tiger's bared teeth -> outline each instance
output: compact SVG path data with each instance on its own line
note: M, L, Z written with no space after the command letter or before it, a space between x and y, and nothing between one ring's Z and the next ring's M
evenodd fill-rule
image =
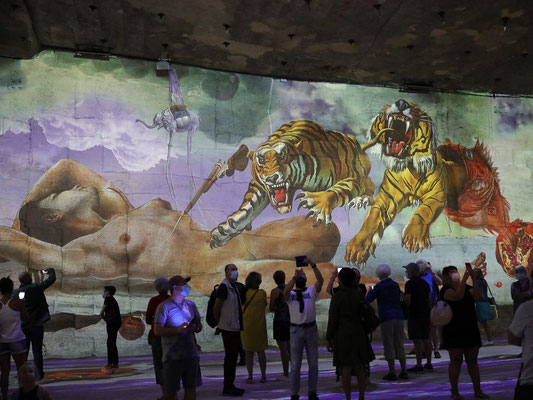
M390 141L387 145L387 149L386 150L387 154L391 154L392 150L392 144Z
M410 125L410 121L408 121L406 122L406 126L405 133L407 134L409 131Z
M392 126L393 117L391 115L388 120L388 126L386 127L391 128Z

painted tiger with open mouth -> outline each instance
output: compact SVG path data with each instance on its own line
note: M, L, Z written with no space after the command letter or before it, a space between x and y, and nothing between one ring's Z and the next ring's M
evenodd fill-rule
M371 150L381 157L387 168L381 185L359 233L348 243L345 258L348 262L365 263L371 253L373 254L383 235L385 229L404 208L413 204L419 204L402 234L402 245L410 251L418 251L430 246L429 227L440 214L446 205L446 173L441 157L436 150L436 134L431 118L415 104L401 99L386 106L374 119L368 132L369 146L378 145Z
M246 229L251 229L252 222L269 204L281 214L286 214L292 210L293 196L298 189L304 191L296 197L300 199L299 207L309 208L308 216L316 218L316 227L323 222L329 226L331 222L331 212L335 208L349 203L366 206L373 195L375 187L368 175L370 170L370 161L355 138L336 131L325 130L318 124L312 121L296 120L282 126L254 151L243 152L241 157L248 157L251 161L252 179L239 209L228 217L226 221L218 225L211 233L211 247L219 247L225 245L230 239L238 235Z

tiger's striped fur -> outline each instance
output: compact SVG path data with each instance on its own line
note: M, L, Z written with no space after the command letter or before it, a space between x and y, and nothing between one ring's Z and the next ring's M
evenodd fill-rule
M404 229L402 235L402 244L411 252L430 247L429 228L445 207L447 186L446 171L442 158L436 151L435 133L431 118L414 103L399 100L385 107L374 120L369 130L370 145L379 144L375 149L387 166L382 183L359 233L348 243L345 258L348 262L366 263L369 255L373 254L383 235L385 229L404 208L414 204L418 205L408 224Z
M291 211L294 194L298 190L302 190L300 206L310 209L308 216L316 217L317 225L324 221L328 226L331 222L331 212L334 208L347 205L355 197L368 198L374 194L374 185L368 176L370 169L370 161L355 138L336 131L325 130L318 124L312 121L296 120L283 125L255 150L248 153L251 164L252 179L239 209L211 232L211 245L217 247L223 245L246 229L251 229L251 223L265 208L270 203L281 215Z

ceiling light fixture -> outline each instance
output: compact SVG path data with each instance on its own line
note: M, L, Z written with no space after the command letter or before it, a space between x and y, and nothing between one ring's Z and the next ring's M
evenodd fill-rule
M416 81L402 80L399 90L400 92L411 93L428 93L436 91L433 86L433 82L429 81Z
M509 18L507 17L503 17L502 20L503 26L503 30L506 31L507 31L507 23L509 22Z
M75 58L92 59L94 60L109 61L112 56L108 53L93 51L76 51L74 55Z
M167 77L169 76L170 64L170 59L168 53L168 44L166 43L162 43L161 45L163 49L159 58L156 64L156 76L161 77Z
M440 17L442 25L446 24L445 23L445 13L446 15L445 11L440 11L436 14Z

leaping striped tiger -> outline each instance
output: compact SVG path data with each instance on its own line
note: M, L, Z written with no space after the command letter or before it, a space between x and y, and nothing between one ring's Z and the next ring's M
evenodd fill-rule
M402 244L411 252L430 247L429 227L441 213L446 204L447 184L445 167L441 156L436 150L436 134L431 118L415 104L401 99L386 106L374 119L367 136L371 141L363 146L379 145L372 149L381 157L387 167L379 190L359 232L347 245L345 259L349 262L366 263L370 253L373 254L383 235L384 231L404 208L413 204L418 205L402 233Z
M251 162L252 179L239 209L211 231L211 247L219 247L224 245L232 238L238 235L246 229L251 229L252 222L269 204L281 214L285 214L291 211L294 194L298 190L304 191L296 197L300 199L299 208L303 206L309 210L307 216L316 218L316 227L323 222L329 226L331 222L331 213L334 208L347 205L353 200L359 205L366 206L372 198L375 187L368 175L370 170L370 161L355 138L336 131L325 130L318 124L312 121L296 120L282 126L254 151L249 151L246 156Z

